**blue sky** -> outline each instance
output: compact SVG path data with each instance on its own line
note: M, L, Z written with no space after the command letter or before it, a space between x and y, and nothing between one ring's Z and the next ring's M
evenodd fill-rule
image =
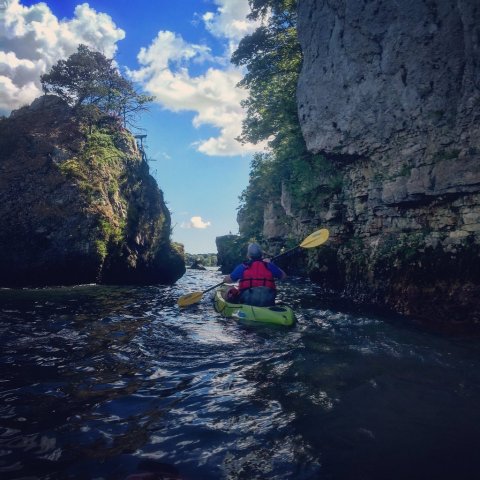
M248 12L248 0L109 0L77 1L63 0L40 2L21 0L0 0L0 113L6 114L13 109L29 103L41 93L39 77L61 58L65 58L75 51L79 43L84 43L114 57L121 71L145 92L157 96L150 112L142 116L138 124L147 132L147 153L152 160L150 168L164 194L172 216L173 240L183 243L187 252L196 253L216 252L215 237L239 231L236 221L238 197L247 184L251 155L259 146L241 145L233 139L239 134L243 113L239 102L247 93L234 86L242 77L242 72L229 63L229 59L239 40L256 27L245 18Z

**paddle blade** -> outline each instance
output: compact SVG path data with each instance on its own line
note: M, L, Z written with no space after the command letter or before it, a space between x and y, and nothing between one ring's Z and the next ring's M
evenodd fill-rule
M329 233L328 229L321 229L314 232L304 239L302 243L299 246L303 248L313 248L318 246L326 242L329 237Z
M179 307L184 307L197 303L202 299L203 293L204 292L194 292L189 294L188 294L181 297L177 300L177 303Z

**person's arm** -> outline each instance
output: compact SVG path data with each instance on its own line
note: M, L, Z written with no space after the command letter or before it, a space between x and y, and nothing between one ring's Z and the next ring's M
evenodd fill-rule
M287 274L279 267L270 261L270 259L264 259L264 262L267 263L267 266L274 276L276 278L280 280L287 278Z
M227 275L223 278L224 283L233 283L241 279L245 268L243 264L239 264L229 275Z

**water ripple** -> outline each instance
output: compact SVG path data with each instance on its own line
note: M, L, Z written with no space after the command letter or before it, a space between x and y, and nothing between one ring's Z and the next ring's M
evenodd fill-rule
M181 294L204 289L219 282L220 274L212 270L206 272L190 271L173 287L109 287L88 285L71 288L0 291L0 321L2 377L0 381L0 473L2 478L81 479L230 479L336 479L361 478L468 478L458 466L475 472L478 458L471 447L479 436L480 360L478 345L469 339L446 338L372 316L338 310L325 303L310 283L296 278L282 286L278 298L296 307L298 322L294 328L240 325L213 312L210 293L198 304L181 311L175 303ZM434 463L424 461L432 450L439 452Z

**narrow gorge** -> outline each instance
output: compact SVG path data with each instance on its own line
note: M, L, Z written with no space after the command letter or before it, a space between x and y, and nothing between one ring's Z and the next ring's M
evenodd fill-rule
M317 228L326 227L332 232L329 245L307 255L304 271L329 292L360 304L381 307L435 325L476 325L480 320L480 87L480 5L474 0L425 1L351 0L337 1L299 0L297 14L297 29L303 60L297 86L298 121L311 159L305 166L309 184L308 201L298 199L298 188L286 179L264 207L261 235L272 248L283 245L288 237L301 238ZM239 220L241 233L246 231L241 210Z

